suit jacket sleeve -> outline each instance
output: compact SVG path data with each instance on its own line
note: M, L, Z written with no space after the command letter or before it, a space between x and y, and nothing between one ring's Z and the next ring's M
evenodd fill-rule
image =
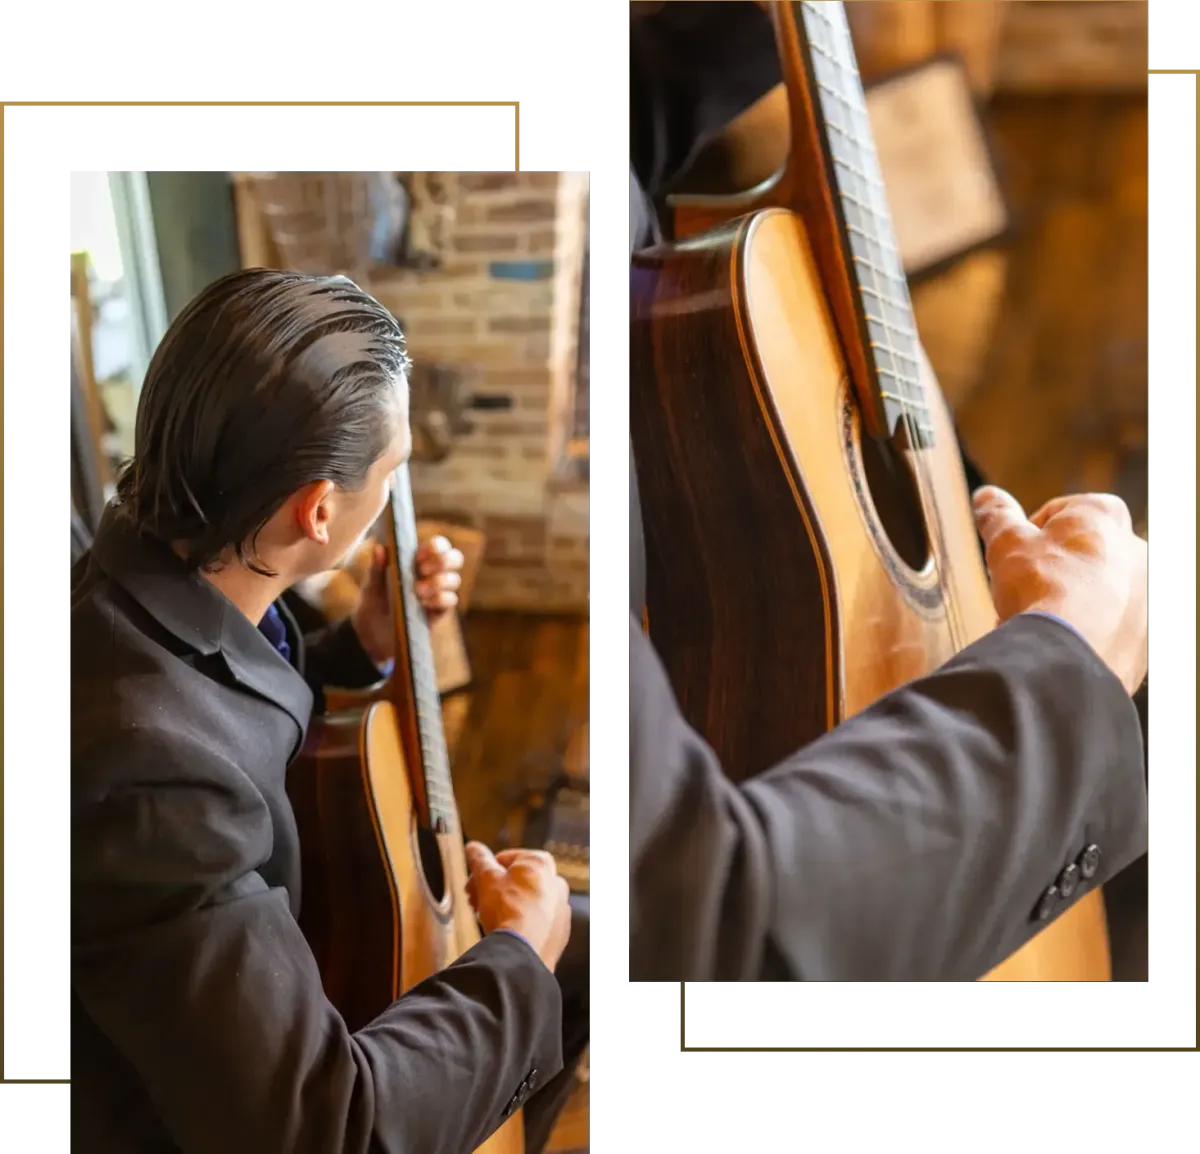
M358 639L351 620L347 618L339 623L319 628L304 634L304 655L303 674L319 703L323 701L323 690L329 685L351 690L366 688L382 680L385 675L369 658Z
M323 995L319 971L281 890L269 888L255 868L270 855L271 824L263 799L246 777L199 746L182 752L174 742L159 758L188 756L189 781L169 789L155 784L155 761L140 744L136 763L122 766L125 787L81 805L74 816L72 866L73 986L82 1006L138 1072L174 1142L190 1154L329 1154L334 1151L458 1154L474 1149L503 1121L508 1104L527 1078L540 1087L561 1068L561 997L556 980L529 946L511 934L489 934L456 963L413 989L354 1035Z
M1093 844L1101 849L1100 870L1057 907L1058 914L1145 852L1147 815L1142 742L1135 708L1120 683L1075 632L1049 618L1021 615L970 646L936 672L890 695L762 775L735 787L723 774L714 754L682 718L659 660L630 615L631 977L635 980L977 980L1043 928L1032 913L1061 870Z

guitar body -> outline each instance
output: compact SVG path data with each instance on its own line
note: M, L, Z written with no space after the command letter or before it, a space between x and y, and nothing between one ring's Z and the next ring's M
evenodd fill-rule
M396 712L388 701L376 701L368 707L314 719L304 750L288 772L288 789L299 828L302 857L301 927L315 955L326 995L353 1031L363 1028L408 989L452 963L481 937L465 891L468 874L461 835L424 831L418 820ZM478 1149L486 1154L524 1154L523 1126L519 1111Z
M365 1027L410 988L450 965L481 938L466 891L468 876L464 843L451 783L429 626L412 587L417 536L407 468L398 470L391 501L391 573L399 579L395 611L397 661L384 693L368 695L367 703L313 718L304 748L288 771L288 793L297 822L301 852L301 928L318 964L324 992L353 1032ZM484 1154L524 1154L523 1116L519 1109L477 1149Z
M713 747L728 773L741 779L761 772L897 687L929 672L997 624L952 423L927 360L919 359L931 444L899 449L864 435L863 421L809 237L800 215L769 208L635 258L632 276L631 413L647 544L647 621L686 718ZM1109 955L1102 900L1099 891L1090 894L989 975L988 980L1109 980Z

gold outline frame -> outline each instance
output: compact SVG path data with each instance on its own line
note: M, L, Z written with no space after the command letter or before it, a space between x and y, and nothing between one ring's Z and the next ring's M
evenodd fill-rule
M27 100L0 100L0 155L6 160L0 176L0 264L8 267L8 112L113 112L126 109L164 110L227 109L234 113L268 109L277 112L342 112L346 110L387 110L442 109L454 112L508 109L512 114L512 149L511 172L521 171L521 101L515 100L378 100L368 97L353 97L348 100L305 98L263 98L196 100L184 97L136 97L132 98L32 97ZM16 1074L8 1068L8 754L5 742L4 773L0 782L0 1058L0 1089L67 1089L72 1079L64 1075ZM5 355L0 358L0 396L4 405L0 411L0 475L8 475L8 277L0 289L0 347ZM8 734L8 611L0 613L0 703L0 733ZM8 488L5 482L4 500L0 501L0 541L8 541ZM0 566L0 606L8 606L8 566Z
M746 1045L689 1043L688 1038L688 983L679 984L679 1053L685 1056L753 1057L768 1054L796 1054L800 1056L844 1057L851 1053L866 1057L875 1054L949 1054L971 1056L1000 1053L1042 1057L1046 1054L1088 1054L1095 1057L1132 1053L1144 1056L1200 1053L1200 996L1195 992L1200 983L1200 950L1195 948L1200 939L1200 905L1193 891L1193 963L1197 970L1192 986L1192 1042L1123 1042L1111 1046L1087 1045L1039 1045L1035 1042L991 1042L987 1045L920 1045L915 1042L859 1042L855 1044L802 1045L783 1042L773 1045L751 1042ZM1200 68L1146 68L1146 109L1150 115L1150 77L1163 76L1191 77L1194 113L1193 172L1196 207L1193 216L1194 245L1193 278L1200 272ZM1192 352L1194 379L1200 372L1196 352L1200 346L1200 295L1195 300L1196 312ZM1200 789L1195 789L1193 767L1193 803L1195 807L1195 830L1200 840ZM1193 446L1193 476L1195 472L1195 447L1200 439L1200 407L1196 407ZM1193 616L1200 607L1200 600L1193 577ZM1193 667L1193 696L1195 691L1195 671ZM1150 352L1147 345L1147 377Z

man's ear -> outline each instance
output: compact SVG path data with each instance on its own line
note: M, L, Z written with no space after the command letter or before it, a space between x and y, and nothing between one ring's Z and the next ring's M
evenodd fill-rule
M312 541L322 545L329 544L329 528L332 511L333 481L321 480L308 485L296 494L296 519L301 532Z

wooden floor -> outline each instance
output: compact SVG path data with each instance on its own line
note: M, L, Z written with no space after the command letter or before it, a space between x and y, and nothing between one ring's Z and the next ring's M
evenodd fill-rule
M467 689L444 699L444 711L456 793L466 834L494 845L500 840L506 823L524 791L543 785L561 768L572 733L588 722L588 621L582 618L471 611L464 616L463 627L474 679ZM588 1149L589 1101L587 1082L581 1082L574 1091L548 1144L548 1154L584 1151ZM519 822L512 822L511 836L519 841Z
M1114 491L1126 499L1137 522L1147 516L1148 247L1146 98L1089 96L998 99L986 111L1002 173L1015 213L1003 299L976 385L957 404L961 433L986 475L1012 490L1030 511L1054 496L1080 490Z
M538 787L560 769L573 732L588 722L588 621L583 618L472 611L464 616L463 627L473 680L467 689L444 699L444 710L455 785L464 828L469 835L492 844L498 840L510 811L525 790Z

